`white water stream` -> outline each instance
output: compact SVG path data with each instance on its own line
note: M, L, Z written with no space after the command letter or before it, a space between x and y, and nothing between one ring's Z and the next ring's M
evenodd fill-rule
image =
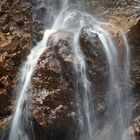
M14 116L9 137L9 140L29 140L31 139L26 131L23 126L24 122L22 121L23 111L26 103L29 97L28 92L34 70L39 58L46 48L48 40L50 34L56 32L60 30L64 30L73 33L73 49L75 56L76 60L78 61L78 65L74 65L75 70L77 75L76 79L77 83L76 87L76 96L77 102L80 102L81 100L78 94L82 94L83 99L80 108L82 108L83 112L79 109L79 115L81 115L79 123L80 124L81 134L77 140L131 140L131 137L129 133L128 129L131 124L131 116L132 110L128 103L127 110L122 102L127 99L129 103L129 94L130 90L129 86L130 82L130 68L129 47L126 36L122 34L125 46L125 54L122 68L119 56L119 51L118 47L114 42L111 36L101 25L107 24L97 20L87 13L81 11L68 8L68 0L63 2L61 10L55 19L55 21L51 29L47 29L44 34L43 40L37 44L37 46L32 49L30 54L27 59L22 69L21 74L19 86L17 102L15 108ZM88 80L87 75L87 71L86 64L82 50L80 49L79 38L82 27L88 27L87 31L92 41L92 33L97 34L102 44L103 49L105 54L108 61L106 62L109 66L109 82L108 80L109 88L106 96L107 108L105 121L105 132L104 130L97 136L98 127L95 122L99 119L93 121L94 114L94 110L91 102L92 94L96 94L91 90L92 83Z

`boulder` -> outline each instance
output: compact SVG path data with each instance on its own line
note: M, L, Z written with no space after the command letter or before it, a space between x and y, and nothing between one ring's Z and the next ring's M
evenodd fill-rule
M44 139L46 138L51 139L55 139L56 136L64 140L68 138L74 139L77 134L78 136L78 130L75 130L76 126L78 128L79 123L79 119L78 112L80 101L79 104L76 100L76 88L75 90L76 82L76 72L74 68L75 65L79 65L79 61L76 61L76 57L74 53L73 38L73 34L69 32L64 31L60 31L52 34L49 38L48 44L44 52L41 56L35 69L32 81L32 87L33 109L33 117L35 120L37 126L46 132L46 136L41 137L37 139ZM92 84L94 93L91 99L92 104L94 104L95 112L102 117L105 109L104 104L105 95L105 91L107 87L107 83L106 82L108 75L107 71L108 67L106 64L106 59L105 55L103 51L102 45L97 35L98 34L93 34L91 39L84 28L81 31L79 40L80 42L80 47L85 57L85 61L87 70L87 75ZM82 99L82 91L80 91L79 95Z
M73 62L72 45L71 47L72 42L71 33L62 31L64 32L60 32L53 34L50 36L48 46L47 44L46 49L40 58L37 65L33 76L32 85L33 110L33 116L38 124L42 127L45 132L46 136L41 137L40 139L44 139L48 137L51 139L55 140L57 136L61 139L66 139L72 136L73 136L76 126L77 122L76 111L76 106L74 87L74 77L75 73L73 69Z

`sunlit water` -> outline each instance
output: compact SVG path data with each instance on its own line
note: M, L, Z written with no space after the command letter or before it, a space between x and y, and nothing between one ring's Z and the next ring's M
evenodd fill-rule
M129 87L130 81L130 60L129 47L126 36L122 32L123 41L125 45L125 53L122 61L120 61L119 54L119 48L116 44L107 30L103 29L102 25L106 24L108 23L101 22L89 14L80 10L70 9L68 0L64 1L60 1L62 6L60 12L54 15L55 21L51 29L47 29L44 34L43 40L36 45L32 50L25 63L22 69L21 74L19 86L17 102L15 108L13 120L9 137L9 140L31 140L28 130L25 125L27 125L23 119L23 115L27 122L30 117L30 110L25 109L27 105L26 105L30 97L29 88L34 70L39 58L46 48L47 46L48 39L51 34L61 30L67 31L73 33L73 51L78 65L73 64L76 75L76 88L75 90L77 103L80 103L78 112L79 118L79 125L80 135L76 140L113 140L131 140L131 137L129 132L129 128L131 124L131 118L132 112L130 98L130 93L131 91ZM87 70L86 66L85 57L80 47L80 34L83 27L86 27L87 33L92 41L93 34L97 34L102 44L102 48L106 57L107 62L106 62L109 66L109 79L108 83L109 87L107 92L106 97L107 108L105 118L105 124L103 130L98 134L99 129L97 123L98 119L95 115L93 104L91 101L92 96L96 93L92 90L95 84L90 82L87 76ZM23 114L24 110L27 113ZM28 106L30 106L29 102Z

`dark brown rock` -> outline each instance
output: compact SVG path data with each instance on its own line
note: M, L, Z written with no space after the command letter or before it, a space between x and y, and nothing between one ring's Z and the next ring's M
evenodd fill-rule
M16 0L1 0L0 3L0 18L1 16L0 25L0 138L2 134L5 130L6 130L8 125L7 124L9 120L8 118L9 118L12 112L14 99L15 97L15 91L13 90L16 86L18 79L17 77L22 63L26 58L26 57L29 52L29 47L31 44L31 2L28 2ZM18 16L23 17L23 20L24 24L21 24L20 21L14 18ZM27 29L25 32L25 28Z
M76 110L75 93L73 88L74 74L72 60L71 34L66 32L59 32L57 33L52 35L49 40L49 45L48 47L40 58L40 59L36 67L33 78L33 84L32 84L34 109L33 110L33 115L39 125L45 130L42 131L46 131L46 137L56 139L56 136L58 136L62 139L67 139L72 131L74 131L75 124L77 123L76 120Z

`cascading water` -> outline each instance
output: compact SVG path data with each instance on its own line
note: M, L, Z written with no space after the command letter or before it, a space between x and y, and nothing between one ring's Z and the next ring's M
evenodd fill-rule
M43 40L39 43L38 44L35 48L33 48L29 56L28 57L26 62L22 69L21 73L21 77L19 85L19 89L18 93L20 93L20 95L19 95L15 109L14 117L13 120L10 133L9 136L9 140L29 140L31 139L28 135L25 128L24 129L25 121L23 119L23 111L26 105L25 104L27 103L29 95L27 94L29 87L31 83L31 80L34 70L39 58L46 48L47 47L47 43L49 36L52 32L52 31L56 29L57 28L52 28L52 30L46 30L44 34ZM30 116L28 111L26 109L26 115L27 122L28 120ZM62 12L63 10L63 9L67 3L64 3L63 7L62 5ZM29 123L28 121L27 123L26 121L26 126ZM29 133L31 133L30 131Z
M109 66L110 79L109 80L109 88L107 96L107 101L106 99L108 109L106 112L106 122L107 126L105 131L107 131L106 133L102 135L100 139L107 140L117 140L131 140L131 136L130 136L128 128L131 124L132 109L131 106L132 100L130 100L130 91L129 84L130 76L129 78L130 72L130 67L129 50L129 46L125 36L123 34L122 36L125 45L126 53L123 64L124 68L121 68L121 63L119 59L119 51L118 46L114 45L116 44L111 37L108 32L101 28L95 28L94 30L90 30L90 32L97 33L103 45L103 48L105 53L108 60Z
M19 140L23 139L24 140L28 140L30 139L24 129L24 124L25 126L22 116L23 111L24 107L24 106L28 100L28 96L30 96L27 94L30 84L32 75L37 62L41 54L42 54L46 47L48 38L51 31L47 30L44 35L43 41L39 43L36 47L32 49L31 53L28 57L26 62L23 68L22 67L21 77L19 85L20 85L19 90L19 92L20 94L17 102L14 116L10 133L9 138L9 140ZM27 117L29 117L29 114L27 114ZM25 112L28 113L30 112Z
M25 122L23 119L23 111L25 107L28 100L30 94L27 95L28 90L31 83L31 80L34 70L39 58L46 48L48 40L50 34L56 32L60 30L64 30L73 33L73 49L75 60L78 64L74 64L74 69L76 73L76 81L75 90L77 102L80 104L78 112L79 114L79 127L81 134L77 140L113 140L131 140L131 137L129 133L128 129L131 124L131 115L132 111L130 101L130 97L129 95L130 89L128 85L130 84L130 69L129 46L125 35L123 33L122 37L125 45L125 53L123 62L120 61L119 56L119 49L109 33L104 29L103 29L102 25L106 25L106 23L100 22L87 13L81 11L68 8L68 0L67 0L63 2L62 1L58 4L62 5L61 11L60 11L56 18L54 15L55 21L51 29L52 30L46 30L44 34L43 41L39 42L37 46L31 50L31 54L29 55L21 73L21 77L19 85L19 89L18 93L20 93L16 106L14 116L10 133L9 140L28 140L32 139L28 135ZM106 99L107 104L107 108L105 118L105 124L104 128L100 134L98 134L98 129L97 121L99 121L97 117L95 117L93 104L92 101L94 83L90 82L87 76L87 71L85 57L80 47L80 42L79 44L80 37L80 33L83 27L87 27L86 30L92 41L92 34L97 34L102 44L103 49L106 56L109 67L109 80L108 82L109 86ZM26 111L27 117L26 116L27 123L30 116L29 111ZM57 2L54 3L57 4Z

